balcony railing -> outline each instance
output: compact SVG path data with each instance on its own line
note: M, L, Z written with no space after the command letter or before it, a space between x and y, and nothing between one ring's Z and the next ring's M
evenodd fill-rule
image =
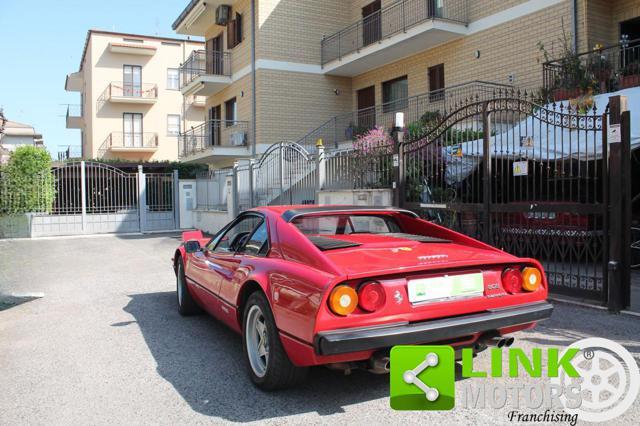
M105 99L118 98L132 98L153 99L157 99L158 95L157 84L148 83L136 84L121 82L111 82L105 90L103 94Z
M587 93L606 93L636 86L640 86L640 38L604 48L596 47L591 51L578 54L569 54L563 58L550 61L543 64L543 84L546 94L555 101L560 101L577 97Z
M191 106L200 107L204 107L206 104L206 96L190 95L185 97L185 101L186 105Z
M231 76L231 53L215 51L195 50L180 67L180 78L181 88L187 85L199 77L203 75Z
M82 105L78 104L67 104L67 108L66 115L67 118L71 117L72 118L81 118L83 115L82 109Z
M202 124L187 131L179 136L179 157L184 158L205 151L217 146L228 147L245 147L248 145L249 129L249 122L245 121L209 120Z
M58 161L64 161L72 159L77 159L82 157L82 148L79 146L75 146L69 145L64 149L58 152Z
M156 133L147 132L143 133L139 132L112 132L107 136L100 149L101 151L116 150L129 150L133 151L140 150L148 150L157 149L158 145L158 137Z
M390 129L394 126L396 112L404 112L404 123L410 133L415 132L432 122L436 122L441 118L454 111L462 104L467 103L471 100L481 101L490 99L505 91L513 89L513 86L490 82L478 81L472 81L466 83L450 86L445 88L416 95L335 116L307 134L296 142L312 153L315 149L316 140L322 139L326 148L331 149L345 147L344 142L351 141L377 126Z
M402 0L369 15L334 34L324 38L321 42L321 63L324 65L362 48L390 37L396 34L404 32L417 25L430 20L442 20L467 24L467 0Z

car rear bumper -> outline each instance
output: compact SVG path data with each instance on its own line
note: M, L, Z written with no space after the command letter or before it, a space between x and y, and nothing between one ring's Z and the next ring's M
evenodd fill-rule
M422 344L449 340L478 333L490 332L499 329L531 323L549 318L553 310L553 306L545 301L535 303L474 314L415 323L405 323L382 326L321 332L316 336L314 344L315 352L319 355L331 355L391 347L396 345L407 344Z

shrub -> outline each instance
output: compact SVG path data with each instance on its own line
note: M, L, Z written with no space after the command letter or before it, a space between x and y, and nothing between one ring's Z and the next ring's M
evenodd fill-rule
M51 210L55 195L54 177L51 173L51 157L46 150L32 146L18 147L12 154L7 165L0 170L0 213L48 212Z

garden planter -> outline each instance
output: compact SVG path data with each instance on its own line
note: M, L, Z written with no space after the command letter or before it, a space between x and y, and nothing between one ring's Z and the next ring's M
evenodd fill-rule
M478 221L477 212L472 212L466 211L461 213L461 224L462 232L467 235L471 236L475 236L478 231Z
M563 88L553 89L553 97L554 101L562 101L579 97L583 94L582 90L578 88L570 89Z
M639 86L640 86L640 74L634 74L630 75L626 75L620 76L620 88L623 89Z

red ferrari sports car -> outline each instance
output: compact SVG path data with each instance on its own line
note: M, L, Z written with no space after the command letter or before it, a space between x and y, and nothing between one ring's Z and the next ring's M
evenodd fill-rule
M308 366L323 365L338 369L365 368L376 373L389 372L389 349L395 345L435 343L452 345L456 348L471 347L478 352L490 345L510 345L513 341L507 334L532 327L551 315L552 307L547 301L547 283L540 263L533 259L518 258L476 240L424 220L411 211L394 208L304 205L261 207L244 212L209 240L199 231L183 232L183 244L174 252L173 265L176 274L178 310L184 316L206 311L242 335L244 353L252 382L266 390L288 387L304 379Z

